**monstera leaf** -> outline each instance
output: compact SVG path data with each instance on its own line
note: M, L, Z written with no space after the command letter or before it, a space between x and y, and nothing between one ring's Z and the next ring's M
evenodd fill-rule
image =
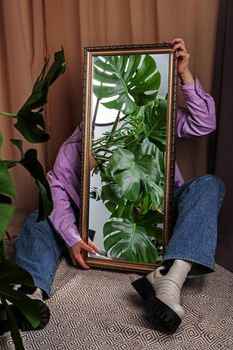
M108 108L115 109L121 111L125 114L130 114L139 106L145 105L155 99L160 85L160 74L158 70L156 73L156 64L153 58L147 54L146 56L140 55L124 55L120 56L106 56L103 60L99 58L96 59L94 65L94 79L100 83L100 85L94 85L94 92L97 98L112 98L111 101L102 104Z
M130 151L126 149L117 149L114 153L109 164L109 170L114 180L121 189L124 197L126 199L134 201L138 198L140 191L144 190L147 191L150 186L150 182L157 182L159 177L158 167L156 161L153 156L147 155L140 157L140 154L135 155Z
M154 143L158 146L161 151L165 151L166 149L166 132L167 122L166 118L167 112L167 100L163 100L161 99L157 102L149 105L145 107L145 123L146 135L150 141Z
M148 138L145 138L141 144L133 144L130 149L134 154L138 154L139 151L141 155L149 155L153 156L156 162L157 167L159 175L159 179L156 183L153 178L148 178L148 181L152 190L148 195L148 204L144 201L145 206L149 207L152 201L152 207L155 211L158 207L162 207L164 200L164 194L165 172L165 167L166 153L161 151L153 142L150 142Z
M39 211L37 221L44 220L48 217L47 216L52 212L53 206L51 191L45 175L44 172L43 168L40 162L38 161L37 156L37 151L34 149L28 149L21 160L20 163L30 174L33 178L40 191L39 194Z
M119 203L122 202L122 190L117 184L113 183L109 183L105 185L102 188L101 194L103 201L109 200L115 203Z
M135 142L133 143L129 146L127 146L128 149L135 154L140 154L140 156L151 155L156 158L157 165L158 165L160 169L159 168L160 173L165 171L164 166L164 152L161 152L159 148L154 143L149 140L149 138L145 137L142 141L141 143Z
M140 225L127 219L112 218L111 221L107 222L104 226L103 230L104 238L104 248L112 258L119 258L124 259L135 262L154 263L158 260L158 254L157 250L155 246L152 242L151 237L157 238L156 228L145 226Z
M45 125L42 113L47 102L49 87L59 76L65 72L66 65L63 47L61 50L56 52L54 57L54 61L47 73L46 72L49 60L47 59L40 74L35 83L32 90L31 94L24 104L17 113L10 113L0 112L0 115L4 115L16 119L14 126L24 137L28 141L31 143L35 143L46 142L50 138L49 134L45 130Z
M0 160L0 241L2 240L9 223L11 217L14 211L14 207L13 200L15 197L15 190L12 179L6 166L2 160Z
M16 265L14 261L5 260L5 259L0 262L0 269L1 273L0 278L0 296L14 303L17 307L25 316L34 327L38 326L40 322L40 311L37 304L34 301L18 291L13 290L9 285L21 284L24 286L34 287L33 279L28 272Z
M35 112L26 110L22 110L17 113L17 121L14 125L17 130L24 136L26 140L32 143L47 142L50 137L48 133L44 130L44 122L42 118L42 114L38 112Z
M14 211L13 199L14 199L16 194L14 185L12 179L5 163L0 159L0 241L2 240L9 223L11 217ZM3 141L3 140L1 132L0 133L0 148L1 148Z

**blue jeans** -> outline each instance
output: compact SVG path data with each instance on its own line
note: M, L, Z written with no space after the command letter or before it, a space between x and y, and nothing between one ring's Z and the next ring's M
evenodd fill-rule
M174 213L176 218L172 236L168 244L163 260L163 264L169 264L176 259L188 260L194 263L189 275L197 275L213 271L215 263L214 260L217 238L217 229L218 215L224 195L224 186L221 180L212 175L207 175L193 179L186 183L176 190L174 194ZM26 270L32 275L35 285L45 291L48 297L51 295L51 287L55 273L64 249L64 244L59 237L54 231L48 220L41 222L36 222L37 213L33 212L26 220L16 241L16 248L15 259L17 264Z
M188 275L192 276L202 274L214 271L215 265L215 254L217 242L218 215L223 201L225 192L223 182L215 176L211 175L200 176L185 183L174 192L174 209L175 223L172 235L168 243L165 254L163 258L163 263L168 265L175 259L185 260L193 262L192 268Z
M47 297L50 297L53 279L59 263L62 254L65 250L65 245L57 233L56 233L48 220L41 221L37 222L38 211L33 211L23 224L21 231L16 240L15 249L15 260L18 265L30 273L34 281L34 284L45 292Z

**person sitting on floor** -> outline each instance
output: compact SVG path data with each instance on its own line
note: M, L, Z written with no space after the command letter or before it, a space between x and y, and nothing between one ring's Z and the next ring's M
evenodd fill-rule
M184 314L184 310L180 300L182 287L187 276L196 276L214 271L215 263L214 259L217 239L217 224L219 211L224 197L224 186L221 180L212 175L208 175L197 177L185 183L176 165L175 178L174 205L176 218L172 234L166 249L161 266L146 276L132 282L133 286L146 302L154 320L155 329L165 333L174 333L182 321ZM36 288L31 294L42 300L42 293L46 297L50 297L53 278L58 266L59 260L65 249L68 251L74 265L89 269L80 253L84 250L94 254L100 250L89 240L88 244L83 241L79 233L77 223L80 204L81 156L81 144L82 130L80 125L70 137L64 142L59 151L53 168L47 175L53 198L54 208L48 220L36 223L37 213L33 212L26 220L16 242L15 260L18 265L30 273L33 278ZM178 59L178 73L181 83L180 88L185 100L187 109L177 108L176 137L181 138L207 135L215 129L215 105L212 97L206 93L198 79L193 77L189 69L189 62L190 56L182 39L175 39L171 42L174 46L174 51ZM19 312L17 318L19 327L23 330L32 328ZM46 312L39 328L43 328L49 322L49 313ZM9 325L5 319L4 322L4 331L9 330Z

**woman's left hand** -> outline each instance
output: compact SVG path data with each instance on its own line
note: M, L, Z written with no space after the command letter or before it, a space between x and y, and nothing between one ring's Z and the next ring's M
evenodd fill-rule
M194 83L194 79L189 69L189 65L190 55L187 50L183 39L181 38L176 38L168 42L172 44L173 44L173 49L177 58L178 58L178 64L177 68L179 77L180 77L182 85L183 84L192 84Z

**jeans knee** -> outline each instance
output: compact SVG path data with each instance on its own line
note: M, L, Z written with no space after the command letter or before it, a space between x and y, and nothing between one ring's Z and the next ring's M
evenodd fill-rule
M201 176L199 179L201 183L202 185L203 183L203 190L206 191L211 191L212 193L214 192L222 199L223 199L225 192L225 187L223 182L220 178L216 176L211 174L206 174L208 175Z

